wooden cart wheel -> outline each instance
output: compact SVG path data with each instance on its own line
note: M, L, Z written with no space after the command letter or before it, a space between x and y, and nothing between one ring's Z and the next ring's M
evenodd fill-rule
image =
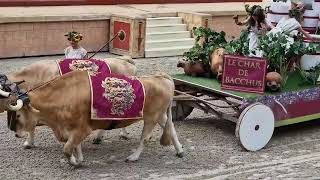
M182 121L190 115L193 110L193 107L186 105L185 104L176 102L175 106L172 107L172 117L173 121Z
M237 123L235 132L236 136L240 141L241 145L248 151L257 151L265 147L271 138L274 130L275 123L274 116L272 111L269 107L264 105L260 103L254 103L246 108L241 114Z

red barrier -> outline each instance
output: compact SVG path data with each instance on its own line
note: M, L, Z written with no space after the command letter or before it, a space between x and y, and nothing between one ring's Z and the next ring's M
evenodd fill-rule
M20 0L0 0L0 7L11 6L56 6L77 5L106 5L127 4L155 4L176 3L214 3L233 2L262 2L262 0L244 0L246 1L240 0L24 0L26 1Z

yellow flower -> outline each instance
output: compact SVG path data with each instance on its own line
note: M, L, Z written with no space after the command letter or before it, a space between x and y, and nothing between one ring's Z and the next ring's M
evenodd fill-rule
M73 41L78 42L82 40L82 36L79 32L78 34L75 34L72 39Z

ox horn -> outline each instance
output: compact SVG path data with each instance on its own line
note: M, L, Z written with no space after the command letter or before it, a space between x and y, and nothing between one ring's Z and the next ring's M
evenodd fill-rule
M23 101L20 99L19 98L16 102L16 105L13 105L9 104L8 106L9 110L13 111L17 111L21 109L23 105Z
M5 97L9 97L10 93L3 90L2 91L3 88L0 84L0 95Z

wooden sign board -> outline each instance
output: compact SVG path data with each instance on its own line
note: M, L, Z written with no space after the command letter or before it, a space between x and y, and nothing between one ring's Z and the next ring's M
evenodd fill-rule
M267 63L266 59L262 58L249 57L241 56L229 55L225 55L224 58L223 70L222 83L222 89L229 90L246 92L255 93L264 93L265 87L265 80L267 68Z

